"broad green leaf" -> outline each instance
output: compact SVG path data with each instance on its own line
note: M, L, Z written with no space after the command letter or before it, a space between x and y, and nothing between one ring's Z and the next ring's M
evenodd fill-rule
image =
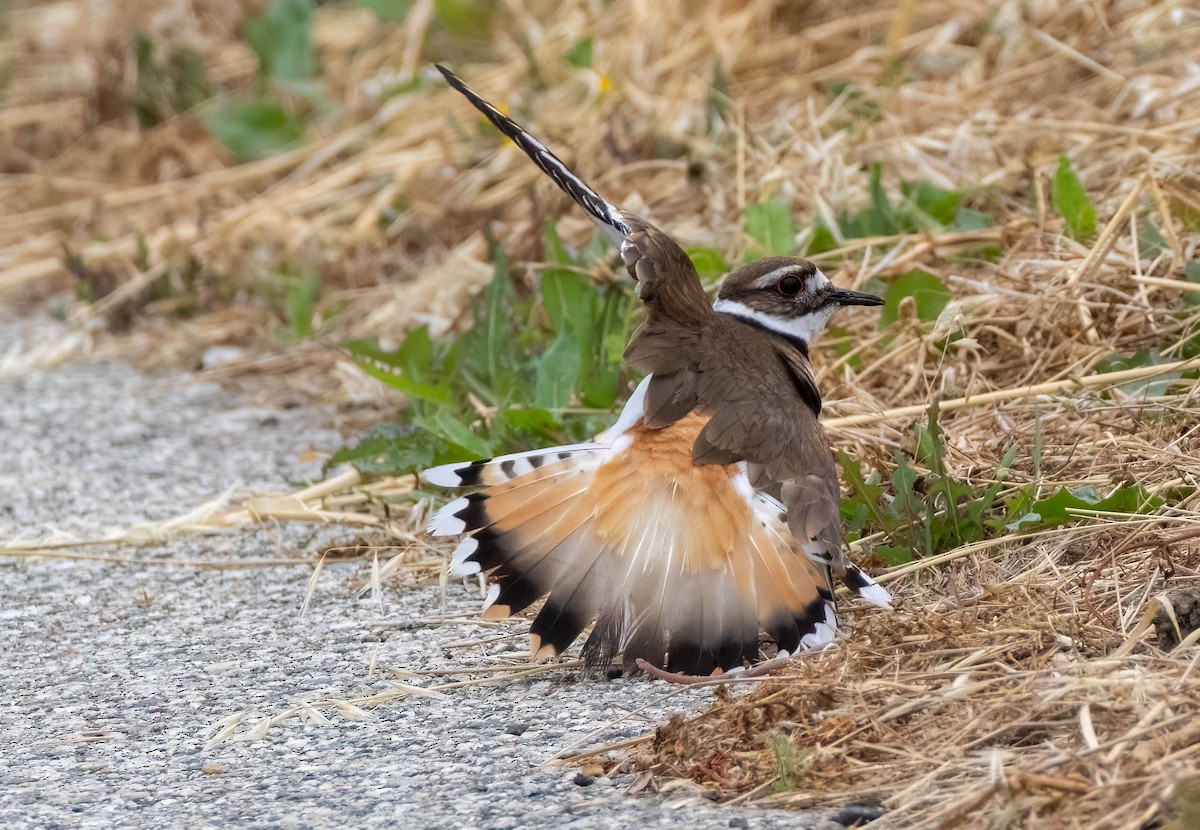
M1164 356L1155 350L1142 349L1130 355L1115 354L1103 359L1096 364L1096 370L1101 373L1115 372L1160 365L1173 362L1172 358ZM1129 381L1115 387L1126 395L1132 397L1157 397L1165 394L1172 384L1181 378L1180 372L1169 372L1147 378Z
M251 161L273 154L296 144L304 137L305 124L276 104L228 102L208 112L205 118L206 124L218 141L225 145L239 162Z
M1076 239L1092 235L1096 228L1096 216L1094 207L1087 193L1067 157L1062 155L1054 178L1052 190L1052 200L1055 208L1064 219L1068 229Z
M495 0L434 0L435 15L439 23L450 33L464 37L481 38L488 34L495 9Z
M911 548L901 546L879 545L872 550L886 566L892 567L905 564L911 562L914 558L913 552Z
M713 280L725 274L729 269L727 264L721 254L714 249L701 247L688 248L687 253L694 266L703 280Z
M581 361L578 343L567 334L561 334L543 355L539 363L534 395L535 406L551 409L567 407L571 402L576 381L580 373Z
M907 515L914 517L920 513L922 508L920 498L913 492L919 476L908 464L903 454L897 454L897 465L892 477L892 481L895 497L891 505L893 515L899 517Z
M1138 238L1139 256L1142 260L1153 260L1163 253L1169 250L1168 244L1156 227L1150 221L1145 221L1139 224Z
M506 422L515 431L552 440L555 433L561 429L562 424L552 413L545 409L534 407L523 407L521 408L505 408L498 413L498 417Z
M838 460L842 470L842 477L852 496L848 501L865 507L879 527L890 532L896 527L895 520L883 506L885 501L883 487L877 482L868 480L857 463L846 452L838 451Z
M985 213L968 208L956 207L953 225L958 231L968 231L981 230L994 227L995 223L991 216Z
M1007 526L1009 530L1052 527L1076 521L1080 518L1068 511L1075 510L1089 510L1133 514L1145 514L1154 512L1166 502L1158 495L1151 495L1141 486L1122 486L1102 499L1094 487L1086 486L1072 491L1062 487L1052 496L1035 501L1030 511Z
M576 395L584 406L605 409L611 408L617 400L623 367L623 352L629 338L632 304L628 295L619 286L609 286L604 289L598 302L599 310L593 313L590 325L586 327L587 338L579 342L583 369L576 387Z
M280 82L306 81L313 76L315 64L310 34L314 6L312 0L271 0L264 15L259 18L248 20L243 26L243 36L258 58L262 74Z
M779 199L772 199L750 206L747 211L745 225L746 232L758 245L764 254L774 256L785 256L793 253L795 242L795 228L787 205Z
M809 256L815 256L837 248L838 242L832 231L823 224L817 224L814 229L808 243L807 249L805 253Z
M405 376L398 368L384 366L361 359L355 361L362 371L411 398L439 404L447 404L451 402L452 396L450 389L441 385L417 382Z
M558 269L548 269L542 273L540 289L544 309L555 333L574 332L590 326L596 291L588 278L576 272Z
M353 447L343 449L334 454L327 466L350 463L362 473L388 475L408 475L427 468L444 460L445 447L423 431L411 425L384 424L375 428L369 436Z
M885 328L897 320L900 301L907 297L912 297L916 305L917 317L924 322L932 322L938 317L948 303L952 295L935 275L919 269L914 269L892 281L884 296L885 303L880 313L880 329Z
M447 409L443 408L434 411L428 415L422 415L415 419L416 426L426 430L467 457L478 458L490 457L493 453L488 441L475 432L470 425Z
M439 404L449 404L453 398L451 390L446 385L422 382L419 377L406 375L406 364L411 365L412 358L404 354L403 349L397 352L390 352L380 349L374 341L347 341L344 345L362 371L410 397Z
M579 68L591 68L593 64L593 39L590 35L577 41L566 56L566 61L570 64Z
M430 370L433 360L433 343L427 326L421 326L408 332L403 343L397 351L396 356L399 365L414 379L422 379Z
M943 190L927 182L912 183L904 182L901 186L901 192L924 214L943 226L952 226L956 217L956 210L964 195L960 192Z

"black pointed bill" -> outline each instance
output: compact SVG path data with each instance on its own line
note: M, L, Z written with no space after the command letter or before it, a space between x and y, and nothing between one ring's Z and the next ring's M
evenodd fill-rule
M876 295L839 288L833 288L826 296L826 303L836 303L843 306L880 306L884 304L884 300Z

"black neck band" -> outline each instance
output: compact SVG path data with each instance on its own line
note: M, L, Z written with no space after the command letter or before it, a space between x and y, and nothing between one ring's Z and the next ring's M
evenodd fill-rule
M774 329L751 317L739 315L735 312L722 311L721 313L755 329L779 338L796 348L807 360L809 356L808 343L801 337Z

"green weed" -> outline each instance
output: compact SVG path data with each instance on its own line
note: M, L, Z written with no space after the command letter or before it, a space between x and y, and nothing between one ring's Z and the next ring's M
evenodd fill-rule
M622 354L633 326L636 299L626 283L599 285L586 274L608 252L603 238L575 255L566 249L551 222L544 230L545 257L551 266L543 271L537 293L527 292L512 279L503 250L493 245L494 277L475 304L473 326L461 334L434 338L425 327L412 331L397 351L382 351L375 342L357 341L345 345L360 368L409 397L406 424L379 428L358 446L339 452L330 463L351 462L364 472L406 474L432 464L586 440L612 423L624 386Z
M590 36L579 39L566 54L565 59L569 64L578 68L591 68L593 64L594 44L594 39Z
M1096 227L1096 215L1094 206L1067 157L1062 154L1053 180L1052 199L1055 208L1063 218L1072 236L1078 239L1094 235Z
M885 538L873 550L888 566L906 563L916 557L932 556L964 545L1017 532L1049 528L1079 520L1073 510L1112 511L1126 513L1151 513L1166 502L1137 485L1121 485L1105 496L1089 485L1075 489L1058 488L1049 496L1041 495L1042 486L1037 480L1015 488L1005 485L1018 449L1013 445L1004 455L988 483L973 483L950 474L947 455L936 402L929 410L927 423L915 426L915 447L911 454L897 452L891 477L886 485L876 471L866 474L845 452L838 455L849 496L842 501L842 514L850 541L878 532ZM1040 470L1041 439L1040 428L1034 435L1034 470Z
M213 93L201 56L192 49L179 46L172 48L164 63L156 60L154 43L144 34L138 33L133 37L136 62L136 80L134 90L133 103L139 124L143 129L155 126L206 101Z
M435 17L442 28L454 35L477 39L485 37L490 29L496 6L495 0L434 0Z
M796 231L791 215L786 204L777 198L752 205L747 210L745 221L746 234L756 243L757 250L749 253L749 259L756 259L768 256L785 256L794 252Z
M205 114L205 121L212 134L241 162L262 158L300 143L306 134L308 118L316 107L321 104L322 90L316 79L317 64L311 41L311 30L314 7L312 0L272 0L263 15L247 21L242 30L243 37L258 58L260 85L254 100L235 97L219 102Z
M812 227L806 252L808 256L814 256L836 249L843 240L918 233L929 231L972 231L993 227L995 223L989 215L961 205L968 195L962 191L946 191L927 182L900 182L899 198L894 199L887 193L882 180L882 165L874 163L869 170L869 205L857 211L839 213L834 229L821 220ZM1000 254L992 245L979 249L980 255L993 256Z
M763 735L765 746L774 754L774 770L775 780L773 786L774 792L779 793L794 789L797 785L804 771L807 754L793 743L787 735L771 732Z
M952 294L936 276L920 269L914 269L892 280L883 294L885 303L880 312L879 321L880 330L886 328L898 319L901 300L909 297L913 298L917 318L921 321L927 323L935 321L949 302Z
M307 128L304 120L291 113L278 103L264 102L237 102L231 101L209 112L205 120L210 131L233 155L237 160L243 162L265 157L299 143L304 136Z

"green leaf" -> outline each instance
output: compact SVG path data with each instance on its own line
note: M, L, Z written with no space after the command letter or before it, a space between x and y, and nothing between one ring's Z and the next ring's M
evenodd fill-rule
M311 334L314 314L321 281L320 274L314 271L307 271L299 276L291 279L286 296L286 313L289 326L296 337L305 338Z
M571 402L576 381L580 372L581 363L579 346L573 338L566 334L561 334L544 354L539 363L534 395L534 402L537 406L545 408L562 408L568 406Z
M493 455L489 442L474 431L471 426L446 408L433 411L430 415L422 415L414 420L417 426L428 431L432 435L450 445L450 450L455 450L460 457L484 458Z
M1062 487L1052 496L1035 501L1030 511L1016 519L1007 526L1009 530L1023 530L1033 528L1048 528L1076 521L1080 518L1068 511L1074 510L1088 510L1132 514L1145 514L1154 512L1165 503L1164 499L1156 495L1151 495L1141 486L1122 486L1113 491L1109 496L1101 498L1093 486L1085 486L1072 491Z
M305 124L291 115L278 105L265 103L247 103L229 102L210 111L205 118L207 126L217 140L227 147L239 162L255 160L280 151L298 143L305 134Z
M246 21L242 35L259 60L261 74L281 82L304 81L313 77L315 64L310 34L314 6L312 0L271 0L263 17Z
M964 195L960 192L943 190L927 182L920 182L915 184L904 182L901 186L901 192L924 214L943 226L950 226L955 222L957 208Z
M902 546L879 545L874 548L874 552L886 566L892 567L905 564L914 560L913 552L910 548Z
M533 407L505 408L498 413L498 417L507 423L513 432L521 433L541 437L548 440L555 440L555 434L562 428L559 419L546 409Z
M435 16L442 27L452 34L464 37L481 38L489 32L495 9L495 0L434 0Z
M497 245L492 252L494 267L493 277L484 293L484 318L483 337L479 342L484 353L473 357L482 357L481 365L486 368L484 383L493 388L498 388L501 376L501 356L506 353L510 334L505 318L508 307L508 300L514 292L507 268L507 258L503 249Z
M591 68L593 64L593 39L590 35L577 41L566 56L566 61L573 66L580 68Z
M687 250L687 254L703 280L713 280L724 274L730 269L720 253L714 249L701 247L694 247Z
M899 517L905 516L912 518L919 516L923 509L922 501L914 492L919 477L916 471L909 466L903 454L898 454L896 459L897 465L892 477L892 481L895 497L891 505L892 515Z
M574 332L589 325L595 302L595 290L587 277L576 272L558 269L548 269L542 273L540 288L543 304L553 330L557 333Z
M837 248L839 243L831 230L822 224L817 224L814 228L808 243L805 253L809 256L814 256Z
M1099 361L1095 366L1098 373L1108 373L1160 365L1173 362L1173 360L1152 349L1142 349L1130 355L1113 354ZM1181 372L1169 372L1149 377L1125 382L1114 387L1129 397L1157 397L1165 394L1173 383L1183 377Z
M795 244L795 228L787 205L779 199L772 199L748 207L745 222L745 231L758 245L765 254L775 256L786 256L793 252Z
M421 326L409 332L400 348L395 352L398 363L413 378L420 379L428 373L432 365L433 359L433 343L427 326Z
M1056 209L1064 219L1068 229L1076 239L1092 235L1096 228L1096 216L1094 206L1067 157L1062 155L1054 178L1052 190L1052 200Z
M934 322L947 305L952 296L950 292L936 276L920 269L914 269L892 281L884 296L885 303L880 313L880 329L886 328L898 319L898 311L901 300L911 296L916 304L917 318L924 322Z
M449 404L453 399L451 390L445 385L422 382L419 376L406 374L414 359L402 349L396 352L388 352L380 349L374 341L348 341L343 344L363 372L410 397L438 404Z
M444 459L445 448L421 430L411 425L384 424L375 428L369 436L353 447L343 449L334 454L326 466L350 463L361 472L370 474L393 475L408 475L427 468Z
M878 162L874 162L870 166L868 188L872 209L870 216L870 221L863 236L895 234L901 231L893 210L882 183L882 165Z
M187 47L177 46L172 49L164 66L154 60L155 45L147 36L139 32L134 37L137 75L134 89L133 100L140 126L144 128L152 127L177 114L196 107L211 96L211 89L203 59L193 50Z
M987 229L995 226L995 221L988 214L968 208L956 207L953 225L958 231L970 231Z
M381 20L398 23L403 22L414 4L415 0L358 0L360 6L373 10Z
M876 481L868 480L857 463L846 452L838 451L838 460L842 470L842 477L851 493L851 498L844 503L853 503L864 507L879 527L889 532L897 526L890 512L885 512L883 505L885 501L883 487Z
M728 120L728 112L731 101L729 79L719 58L714 66L707 97L707 117L709 133L723 130Z
M1170 249L1168 244L1156 227L1150 221L1145 221L1139 224L1138 238L1139 256L1141 260L1153 260Z

